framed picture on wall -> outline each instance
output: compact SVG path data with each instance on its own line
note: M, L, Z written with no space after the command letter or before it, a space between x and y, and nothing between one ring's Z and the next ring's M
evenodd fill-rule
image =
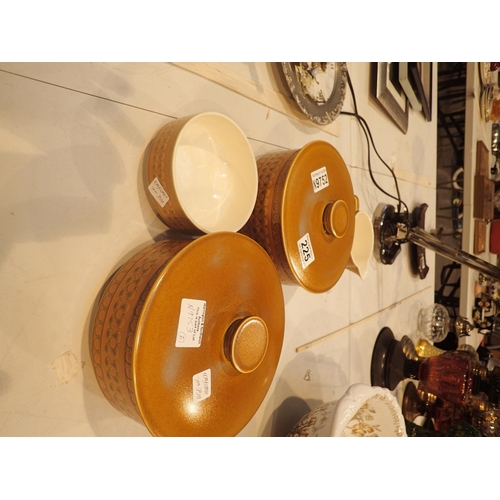
M409 105L407 97L399 81L399 63L377 62L372 68L374 74L372 78L372 92L377 102L385 112L394 122L399 127L402 132L406 134L408 129Z
M422 106L422 111L427 121L432 121L432 62L413 62L409 64L408 62L410 74L412 78L412 85Z

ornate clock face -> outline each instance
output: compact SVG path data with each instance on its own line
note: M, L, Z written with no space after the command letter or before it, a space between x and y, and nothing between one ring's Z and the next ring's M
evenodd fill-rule
M303 93L308 96L314 101L320 105L327 103L330 99L335 87L336 79L336 67L335 63L328 63L303 62L299 63L295 63L294 66L297 78L301 86Z
M346 92L347 82L347 64L343 62L281 62L279 66L286 87L302 112L313 122L320 125L327 125L336 119L342 108Z

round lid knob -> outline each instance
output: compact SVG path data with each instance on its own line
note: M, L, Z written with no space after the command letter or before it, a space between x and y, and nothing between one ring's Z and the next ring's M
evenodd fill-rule
M349 227L349 210L345 200L339 200L328 204L325 209L323 215L323 224L326 232L338 238L344 237Z
M268 330L264 321L260 318L256 316L251 316L240 320L235 321L229 328L226 334L224 342L224 350L226 357L237 371L241 373L249 373L254 371L260 365L264 358L267 351L268 343Z

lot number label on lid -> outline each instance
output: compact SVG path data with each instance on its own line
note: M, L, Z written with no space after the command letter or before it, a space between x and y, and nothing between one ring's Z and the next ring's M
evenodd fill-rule
M197 403L211 396L211 371L212 370L208 369L193 376L193 402Z
M205 319L206 301L193 299L188 299L182 298L175 347L199 347L201 344Z
M329 186L329 181L326 166L311 172L311 177L313 186L314 194L321 190Z
M306 269L315 259L313 250L309 235L309 233L307 233L297 242L301 261L303 269Z

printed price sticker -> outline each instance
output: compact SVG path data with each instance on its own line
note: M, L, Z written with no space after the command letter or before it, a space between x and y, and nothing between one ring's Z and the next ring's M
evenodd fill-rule
M311 177L313 186L314 194L321 190L329 186L329 181L326 166L318 169L311 173Z
M193 299L188 299L184 298L181 302L181 306L177 331L175 346L178 347L199 347L201 344L205 319L206 305L206 301Z
M299 252L303 269L306 269L315 259L313 250L309 235L307 232L306 235L301 238L298 243Z
M211 371L212 370L208 369L193 376L193 402L197 403L211 396Z
M159 181L157 177L155 177L148 187L149 191L161 207L163 208L169 200L169 196L168 195Z

